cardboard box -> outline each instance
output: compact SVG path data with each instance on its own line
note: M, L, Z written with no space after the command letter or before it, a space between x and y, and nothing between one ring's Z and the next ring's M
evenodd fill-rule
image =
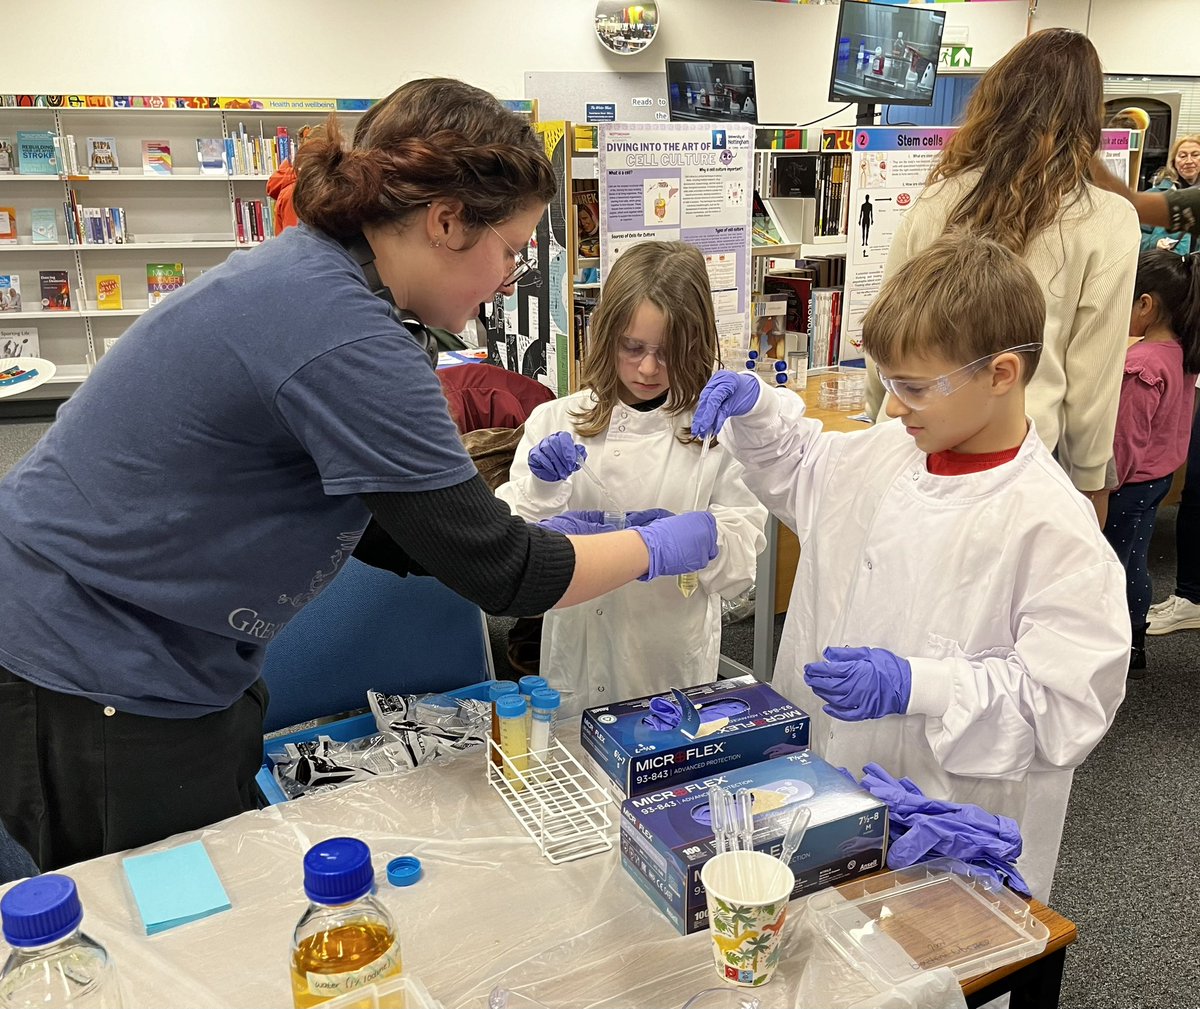
M584 750L617 801L765 760L780 753L802 749L808 746L809 716L768 686L749 675L683 689L683 693L702 709L717 702L732 701L742 709L724 721L713 722L714 729L692 739L679 730L657 730L644 723L653 698L671 695L652 695L585 710L582 717L581 739Z
M792 898L884 868L888 831L887 806L819 757L804 751L634 797L623 803L620 824L622 865L683 935L707 928L705 892L699 876L704 863L716 853L713 834L706 820L709 784L718 784L732 791L748 787L754 796L755 849L779 856L784 834L797 804L809 805L813 814L802 844L789 863L797 879Z

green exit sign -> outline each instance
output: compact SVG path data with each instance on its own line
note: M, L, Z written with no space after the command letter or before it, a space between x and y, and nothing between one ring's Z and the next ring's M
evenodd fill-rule
M973 47L953 45L942 47L940 53L940 63L941 67L962 68L968 68L972 66Z

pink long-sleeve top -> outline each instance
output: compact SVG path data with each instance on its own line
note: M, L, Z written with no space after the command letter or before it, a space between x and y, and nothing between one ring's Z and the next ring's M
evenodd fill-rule
M1184 373L1182 347L1174 340L1137 343L1127 350L1114 442L1114 461L1119 485L1150 481L1171 474L1182 465L1187 456L1196 387L1196 376Z

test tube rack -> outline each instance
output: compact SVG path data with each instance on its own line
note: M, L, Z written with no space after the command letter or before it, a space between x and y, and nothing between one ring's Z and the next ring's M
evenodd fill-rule
M519 759L526 764L523 768L509 758L494 740L488 739L488 758L485 762L487 779L549 861L556 864L613 849L612 822L607 811L609 799L606 792L557 739L547 749L531 751Z

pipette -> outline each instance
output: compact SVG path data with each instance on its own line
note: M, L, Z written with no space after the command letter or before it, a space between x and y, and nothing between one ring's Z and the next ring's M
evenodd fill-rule
M697 470L696 484L691 511L696 511L699 505L703 476L704 463L711 446L712 434L710 433L704 437L701 449L699 462ZM680 592L688 599L699 586L699 576L698 572L677 575L677 586Z
M812 815L810 806L800 804L797 808L785 833L779 858L785 865L789 865L792 857L801 845Z
M608 503L608 505L604 510L604 516L606 524L612 525L621 530L625 527L625 513L599 476L590 468L585 460L581 460L580 470L596 486Z

